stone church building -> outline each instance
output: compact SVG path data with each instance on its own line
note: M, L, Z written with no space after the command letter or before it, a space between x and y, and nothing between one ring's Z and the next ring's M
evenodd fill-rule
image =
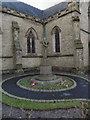
M0 2L0 63L2 63L1 68L3 72L7 71L8 72L16 70L16 71L38 67L40 66L41 61L43 54L43 48L42 46L43 36L45 36L49 43L49 44L47 48L47 56L53 68L57 68L63 70L86 70L89 68L90 62L90 9L90 1L85 3L83 2L78 2L72 1L70 2L63 2L49 8L45 10L40 10L36 8L21 2Z

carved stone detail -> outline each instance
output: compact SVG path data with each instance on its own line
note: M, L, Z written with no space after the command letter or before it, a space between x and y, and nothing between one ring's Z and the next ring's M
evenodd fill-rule
M22 72L23 71L22 68L22 51L19 40L19 26L17 22L15 21L13 21L12 24L13 32L14 46L15 49L14 50L15 55L14 56L14 63L15 61L14 65L15 63L15 67L17 70L17 72Z
M44 47L48 47L49 43L49 41L44 37L41 43L42 43Z

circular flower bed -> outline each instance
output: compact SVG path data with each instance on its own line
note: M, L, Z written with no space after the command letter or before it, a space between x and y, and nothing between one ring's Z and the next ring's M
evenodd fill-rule
M21 80L20 80L19 84L25 87L30 88L44 90L56 90L68 88L72 86L73 86L74 83L73 82L71 79L66 77L60 76L61 80L60 82L55 84L56 85L49 85L43 86L37 83L38 82L33 82L31 81L32 77L27 77Z

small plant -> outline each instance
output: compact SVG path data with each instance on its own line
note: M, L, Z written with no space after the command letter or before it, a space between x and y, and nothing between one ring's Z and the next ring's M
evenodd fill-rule
M23 104L21 108L20 108L23 113L25 113L25 118L29 119L28 118L30 119L32 116L31 111L32 113L32 108L29 112L25 110L24 111Z
M79 115L80 118L87 118L89 109L88 108L88 102L80 102L81 105L80 106L81 113L77 111ZM76 108L77 110L77 107Z
M85 75L83 71L78 71L78 74L81 75Z
M81 102L81 108L82 114L82 118L86 118L88 115L88 102Z
M79 16L73 16L72 19L74 21L80 21L80 20Z

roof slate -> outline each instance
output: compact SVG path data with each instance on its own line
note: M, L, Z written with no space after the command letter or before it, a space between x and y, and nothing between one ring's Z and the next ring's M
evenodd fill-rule
M43 11L43 18L48 18L50 16L54 15L56 13L61 13L61 11L65 10L63 9L68 9L68 3L67 2L64 2L60 3L47 9Z
M35 18L37 16L41 19L45 19L49 17L50 16L52 16L56 13L60 13L62 10L67 9L68 9L68 3L67 2L63 2L49 8L45 10L41 10L30 5L26 4L22 2L0 2L0 4L7 6L7 8L13 8L17 10L17 11L21 11L25 12L26 15L30 14L34 16Z

